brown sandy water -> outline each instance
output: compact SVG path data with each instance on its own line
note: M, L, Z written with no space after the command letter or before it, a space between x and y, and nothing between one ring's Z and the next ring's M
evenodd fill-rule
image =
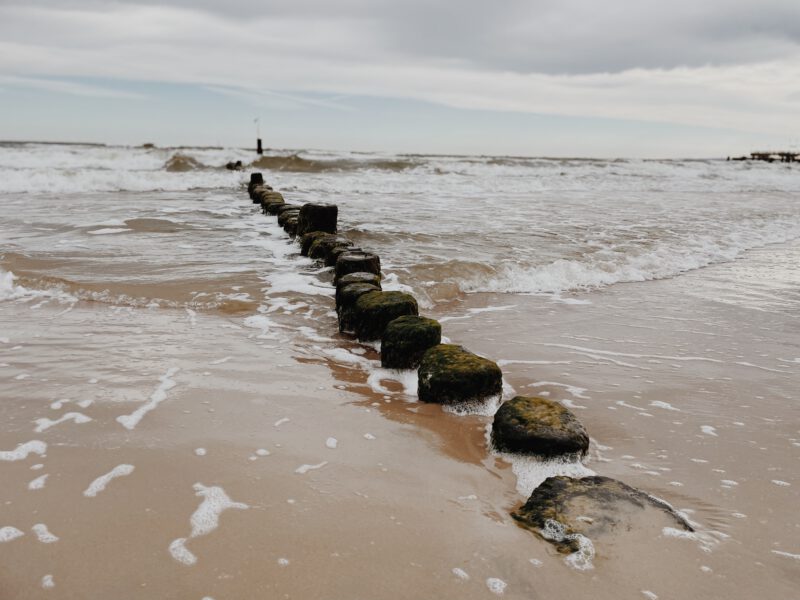
M446 337L501 362L506 382L516 393L548 395L572 407L593 438L585 468L635 486L669 502L697 524L697 536L683 540L653 527L649 513L633 529L595 538L592 569L576 569L547 543L517 526L510 516L546 469L495 455L486 447L487 416L461 416L417 402L404 388L414 377L379 370L374 349L336 335L329 275L303 259L269 218L258 216L240 189L119 194L124 206L107 207L107 192L70 196L68 213L14 194L3 196L3 269L18 276L2 280L0 308L0 526L7 541L0 543L0 598L350 598L495 597L486 580L502 580L508 598L749 598L758 594L795 599L800 579L798 503L800 443L797 241L754 248L734 260L660 280L617 284L579 294L461 293L456 282L445 282L445 259L461 280L472 262L489 270L479 241L466 239L460 259L452 237L437 251L436 222L424 233L373 229L393 224L382 205L365 218L366 199L341 201L343 229L354 228L386 257L389 281L439 293L424 312L442 320ZM34 439L47 444L46 452L17 460L12 450ZM412 234L434 260L410 261L406 242ZM117 468L120 474L91 496L91 483ZM330 182L311 180L308 189L286 191L293 201ZM41 523L58 541L42 536Z

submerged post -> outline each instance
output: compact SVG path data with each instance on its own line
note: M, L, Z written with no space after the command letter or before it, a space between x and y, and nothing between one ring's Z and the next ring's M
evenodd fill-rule
M262 143L262 139L261 138L257 138L257 154L262 155L263 153Z

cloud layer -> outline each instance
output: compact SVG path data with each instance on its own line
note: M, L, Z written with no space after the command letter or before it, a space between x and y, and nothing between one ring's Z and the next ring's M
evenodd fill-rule
M35 0L0 7L0 86L43 77L88 77L202 84L227 93L253 97L301 94L353 95L422 100L453 107L590 117L607 117L738 130L770 136L791 135L800 122L800 2L774 1L746 4L727 0L673 1L506 0L500 3L470 0L455 2L360 0L282 0L273 2L190 0L111 4L91 1ZM103 93L78 88L74 93Z

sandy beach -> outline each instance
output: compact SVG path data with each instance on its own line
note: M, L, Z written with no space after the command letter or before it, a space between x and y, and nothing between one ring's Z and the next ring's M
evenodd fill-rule
M382 255L385 288L413 291L424 313L441 321L446 338L496 361L503 369L505 400L518 393L555 399L578 415L592 439L584 464L544 465L495 453L486 441L491 415L462 415L417 401L415 373L381 370L376 350L337 332L330 272L304 257L272 218L260 214L242 187L246 175L218 169L236 151L194 151L201 168L176 174L162 168L172 151L69 149L55 147L3 148L6 189L0 191L2 222L0 254L0 472L0 598L367 598L685 598L794 598L800 577L798 502L800 330L800 216L794 203L794 171L716 163L585 163L393 157L311 156L317 162L337 159L340 166L263 172L292 201L329 199L339 204L341 232ZM612 476L671 504L695 525L695 533L680 536L647 523L593 540L593 553L571 561L510 517L547 474ZM60 165L50 185L24 193L16 187L44 163ZM92 167L101 155L121 168L114 179Z

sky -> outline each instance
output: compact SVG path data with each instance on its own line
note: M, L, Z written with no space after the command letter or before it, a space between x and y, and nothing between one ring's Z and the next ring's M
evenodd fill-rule
M102 1L98 0L0 0L0 140L78 141L129 144L250 146L256 136L256 117L267 147L432 153L623 157L699 157L739 155L758 149L800 149L800 3L796 0L671 0L241 0Z

